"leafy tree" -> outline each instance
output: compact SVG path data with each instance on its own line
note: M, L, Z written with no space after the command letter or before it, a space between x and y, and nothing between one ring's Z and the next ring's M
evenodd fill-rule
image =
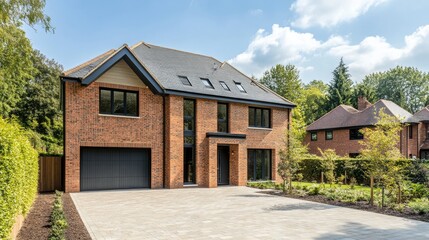
M372 76L371 78L379 78L372 81L379 81L376 89L377 97L380 99L385 99L390 100L407 110L413 113L417 112L429 103L429 74L412 67L404 67L398 66L387 71Z
M335 160L339 159L339 157L336 153L334 149L327 149L323 151L322 149L318 148L319 151L321 155L321 166L322 170L321 179L322 185L324 182L324 178L326 178L327 182L332 185L332 184L335 180L335 176L334 172L335 168Z
M63 135L62 130L62 115L59 107L60 105L60 87L59 76L62 71L62 66L53 60L48 59L42 54L36 50L32 56L32 61L36 70L32 77L29 81L22 98L18 105L17 110L13 113L18 116L18 118L23 126L40 134L45 146L43 151L51 153L61 153L61 148Z
M16 27L20 27L23 23L27 24L32 27L37 24L41 24L47 32L53 29L50 23L50 17L44 14L43 11L46 3L45 0L33 0L29 1L25 0L0 0L0 26L2 27L12 25Z
M358 83L354 88L354 95L352 101L353 106L356 108L358 107L358 97L362 96L366 98L369 102L373 103L377 101L379 99L377 95L377 89L379 82L380 77L381 78L382 74L378 73L373 73L366 76L365 77L362 82Z
M280 161L278 164L278 172L280 176L283 180L283 192L286 193L286 185L288 185L288 189L290 194L292 191L292 180L296 175L296 174L299 169L299 162L307 156L308 152L307 146L302 145L302 141L305 133L305 129L303 135L302 129L293 122L291 123L289 131L286 132L286 137L284 140L285 144L285 148L280 151Z
M299 71L295 66L290 64L286 65L277 64L277 65L273 67L265 72L260 80L261 83L265 85L278 94L295 103L300 97L302 90L302 83L299 76Z
M341 104L351 105L353 96L352 86L353 84L351 77L348 71L348 68L343 61L342 57L340 62L336 69L333 72L333 78L329 85L328 94L327 109L328 111L336 107Z
M26 37L24 31L13 25L3 25L0 29L0 117L9 118L11 112L16 106L25 90L28 81L34 72L32 61L32 48L30 42Z
M384 188L393 179L399 180L400 174L397 168L396 160L398 160L402 158L400 151L398 147L400 138L399 133L402 129L402 125L396 117L386 114L383 109L379 109L377 122L373 128L366 128L361 130L365 139L359 142L362 146L361 158L368 160L368 173L371 179L371 197L370 202L372 206L374 203L374 197L373 193L374 185L374 179Z
M320 80L313 80L313 81L305 85L303 90L302 97L298 102L300 103L305 121L306 125L310 124L322 116L326 113L324 106L326 105L327 97L327 92L328 86Z

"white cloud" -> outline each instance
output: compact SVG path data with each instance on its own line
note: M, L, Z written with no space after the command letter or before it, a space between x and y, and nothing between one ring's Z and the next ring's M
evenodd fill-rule
M316 39L313 34L296 32L288 27L282 27L276 24L272 25L272 32L268 33L263 29L258 30L255 37L246 50L228 61L233 65L239 68L245 72L259 76L267 69L276 64L300 63L301 65L305 64L308 54L313 53L318 49L322 48L335 46L346 42L343 38L336 36L323 43ZM305 66L299 66L303 69L310 70Z
M307 28L313 26L327 27L334 26L342 22L346 22L366 13L371 7L374 7L388 0L319 0L315 1L311 0L298 0L291 5L291 10L298 14L298 18L292 22L292 26L303 28Z
M378 36L371 36L367 37L357 44L353 45L345 44L330 48L328 52L330 55L338 57L344 57L344 59L355 76L362 77L367 74L375 71L379 71L399 65L403 65L416 64L416 57L429 54L429 24L418 28L415 32L404 37L404 43L403 47L393 47L385 38Z
M328 39L324 41L316 38L312 33L298 32L288 27L283 27L273 24L271 33L267 32L263 29L258 30L254 38L245 51L228 61L247 74L260 77L264 71L270 68L276 64L286 64L290 63L296 65L301 72L304 80L308 80L324 78L328 80L332 71L337 64L340 58L343 57L345 62L348 66L353 79L358 81L368 74L377 71L383 71L398 65L404 65L417 67L425 71L429 70L426 64L429 53L429 25L421 26L413 33L404 37L404 43L401 47L394 46L383 37L379 36L368 36L358 43L353 44L348 41L346 37L340 36L332 36Z

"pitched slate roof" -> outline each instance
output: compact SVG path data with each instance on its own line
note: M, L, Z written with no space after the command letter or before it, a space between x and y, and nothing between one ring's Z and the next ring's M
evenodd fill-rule
M429 106L427 106L418 112L414 114L414 117L420 120L421 121L429 121Z
M418 123L419 121L410 113L394 103L390 101L382 99L376 102L376 103L365 109L360 111L350 106L345 105L341 105L335 108L311 124L307 127L307 131L311 131L327 129L345 128L356 127L370 126L376 124L378 114L380 109L384 109L385 113L396 117L400 121L404 123Z
M226 62L221 62L213 57L176 50L149 44L142 42L128 48L131 52L162 88L165 94L179 95L196 94L203 98L214 98L231 99L255 102L255 104L262 103L268 103L285 107L294 107L295 104L278 95L263 85L245 75ZM64 73L64 77L70 77L83 80L110 58L112 58L119 50L111 50L79 66ZM200 78L208 78L215 89L205 87ZM192 86L183 85L178 76L186 76L190 82ZM224 90L220 84L220 80L224 82L228 85L230 91ZM240 83L246 91L246 93L240 92L235 83Z

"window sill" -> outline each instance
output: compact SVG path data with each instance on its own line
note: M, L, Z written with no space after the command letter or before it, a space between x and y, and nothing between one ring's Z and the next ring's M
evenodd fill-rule
M111 117L124 118L139 119L141 118L138 116L131 116L121 115L105 114L98 114L99 116L104 117Z
M268 128L256 127L248 127L248 129L257 130L273 131L272 130L272 128Z

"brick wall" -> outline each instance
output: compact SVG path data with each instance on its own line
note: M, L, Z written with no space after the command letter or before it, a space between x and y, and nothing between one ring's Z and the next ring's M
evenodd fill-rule
M350 136L349 129L334 129L333 132L333 140L325 140L325 131L323 130L317 131L317 141L311 141L311 135L308 131L303 142L308 145L310 154L320 155L318 148L323 150L330 149L335 149L336 153L341 156L349 157L349 153L360 153L362 149L361 145L359 143L360 140L350 140ZM418 136L417 131L417 124L413 128L413 138L409 140L408 130L407 126L403 128L399 134L400 138L399 142L398 147L404 157L409 157L409 153L410 154L417 156L417 142Z
M80 190L80 147L86 146L107 147L124 147L151 148L151 188L162 188L165 181L165 188L183 188L183 140L183 97L175 96L165 96L165 109L163 105L163 97L154 95L148 88L118 85L107 83L95 82L88 86L82 86L78 83L67 82L65 86L66 90L66 115L65 122L66 146L65 153L66 173L66 192L75 192ZM196 99L196 160L196 181L199 186L206 187L217 187L217 145L230 145L230 185L245 185L247 181L247 149L271 149L273 158L272 165L272 179L280 182L281 180L277 173L277 165L280 159L278 153L284 146L283 139L289 120L289 110L273 108L271 113L272 129L248 128L248 105L235 103L229 103L229 125L231 133L242 133L247 135L247 139L207 138L206 132L217 132L217 101L201 99ZM129 117L107 116L99 114L99 87L104 87L128 90L139 91L139 118ZM165 176L163 166L163 108L165 111Z
M65 107L66 111L65 126L65 139L66 143L65 154L65 190L68 192L75 192L80 190L80 147L86 146L107 147L122 147L151 148L151 188L161 188L163 184L163 130L162 97L154 95L148 88L142 88L95 82L88 86L82 86L78 83L65 82ZM137 91L139 91L139 118L126 117L104 116L99 114L99 87L105 87Z

